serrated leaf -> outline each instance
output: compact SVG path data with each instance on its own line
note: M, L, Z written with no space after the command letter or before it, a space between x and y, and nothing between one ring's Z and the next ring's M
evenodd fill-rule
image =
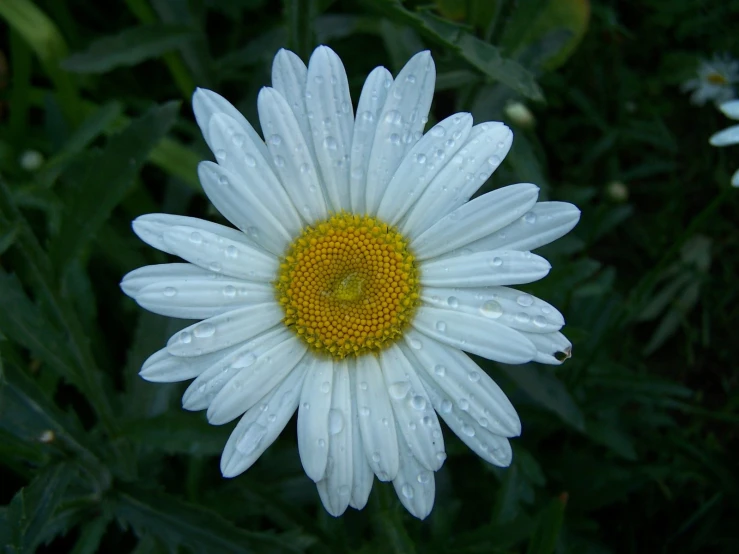
M81 379L78 369L67 346L67 340L59 330L52 326L49 320L27 296L20 282L15 275L9 275L0 270L0 304L3 308L3 315L0 319L0 331L24 347L30 350L35 357L48 364L51 369L70 383L80 385Z
M555 550L558 536L564 521L564 512L566 501L566 497L552 499L550 502L539 514L536 525L527 550L527 554L552 554Z
M153 107L142 116L134 121L119 134L111 137L101 155L93 161L83 182L65 197L66 214L60 231L53 241L49 249L53 254L56 267L62 267L69 260L77 256L80 252L93 238L97 230L106 220L114 208L123 198L133 184L134 179L150 152L166 134L175 122L179 106L178 102L172 102L159 106Z
M209 554L215 552L226 554L241 554L251 552L303 552L311 543L310 537L296 533L280 535L269 533L247 531L238 527L214 512L197 505L191 504L165 493L143 490L130 485L121 485L117 499L115 513L119 519L130 525L139 536L154 535L173 551L185 546L197 554Z
M133 421L125 425L121 431L122 435L146 448L158 450L170 454L211 455L219 455L223 449L231 430L223 426L213 426L207 423L202 414L195 414L178 411L171 411L153 418Z
M85 522L80 530L78 539L73 549L70 554L94 554L98 552L101 541L110 522L110 516L106 515Z
M177 25L169 25L153 23L127 29L115 35L104 37L94 41L89 45L86 51L73 54L61 62L62 67L68 71L79 73L103 73L119 67L132 66L184 45L195 36L190 28Z
M526 97L535 100L543 100L544 96L532 73L516 62L503 57L499 49L469 33L466 28L437 16L428 11L413 12L406 10L398 0L379 0L371 4L386 12L396 22L408 25L424 35L454 52L480 71L491 78L500 82Z
M541 407L558 415L564 422L581 431L584 431L584 419L583 414L565 386L554 374L550 368L527 364L519 366L500 366L511 379Z
M64 463L60 463L38 474L30 484L19 491L8 506L7 515L12 531L12 546L19 552L32 554L38 545L52 537L58 529L55 525L48 525L63 500L64 494L75 471L71 465Z

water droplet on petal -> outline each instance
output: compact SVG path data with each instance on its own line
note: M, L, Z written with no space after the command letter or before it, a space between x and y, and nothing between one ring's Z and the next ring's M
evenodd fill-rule
M426 408L426 400L423 396L419 395L415 395L411 400L411 405L415 410L421 411Z
M525 214L523 218L526 223L533 224L536 222L536 214L532 212L527 212L529 213Z
M412 338L409 341L410 346L414 349L419 350L423 347L421 341Z
M458 401L459 408L463 411L465 411L469 410L469 401L463 398Z
M238 257L238 250L234 245L230 245L225 249L225 253L226 257L231 258L233 259Z
M421 164L425 164L427 158L425 154L421 153L419 153L418 155L417 153L416 159L417 163Z
M534 299L533 296L527 294L523 294L518 296L516 300L519 305L524 307L528 307L532 305L534 303Z
M281 145L282 140L280 136L276 134L269 136L269 141L272 145L277 146Z
M373 451L372 458L373 462L377 463L381 460L381 456L379 452L375 451L374 453Z
M481 305L480 309L480 313L484 316L492 319L496 319L500 317L503 313L502 306L498 302L493 300L489 300Z
M392 124L399 125L402 123L402 115L398 111L394 110L389 110L385 115L385 122Z
M417 481L421 484L425 484L429 482L431 478L431 473L428 471L421 471L417 476Z
M535 316L533 320L534 324L538 327L542 328L547 326L547 320L542 316Z
M256 163L256 159L251 155L248 154L244 156L244 161L247 166L251 167L255 167Z
M434 370L436 375L440 376L441 377L445 376L446 372L446 367L443 365L441 365L440 364L435 366Z
M444 400L443 400L440 406L440 412L443 413L447 414L451 412L453 407L452 403L450 400L446 399Z
M446 132L446 130L443 126L439 125L436 125L436 126L432 128L430 132L433 137L435 137L439 138L444 136Z
M324 381L320 386L320 391L325 394L329 392L331 387L330 383L328 381Z
M192 334L188 331L182 331L180 335L180 342L184 344L189 344L192 340Z
M216 159L222 161L226 159L226 151L223 149L219 149L215 151L215 153Z
M203 239L202 235L200 233L196 232L192 232L189 238L191 243L196 244L201 244Z
M447 304L452 308L456 308L459 306L459 302L457 298L453 296L451 296L447 298Z
M363 111L360 116L362 120L369 123L374 121L374 116L372 112L368 111Z
M391 397L398 400L405 398L409 391L411 387L410 382L406 381L402 381L391 384L388 388L388 391Z
M498 257L494 257L490 262L491 265L495 267L500 267L503 263L503 262L502 258Z
M286 162L284 158L280 156L275 156L273 159L276 166L279 167L284 167Z
M462 429L461 429L464 434L471 437L475 435L475 430L472 426L465 424L463 424Z
M324 147L329 150L336 150L338 146L337 142L335 138L331 136L327 136L324 140L323 143Z
M173 287L165 287L163 290L163 295L167 297L172 297L176 295L177 294L177 290Z
M414 491L412 487L408 484L406 482L401 488L402 495L409 499L412 499L414 495Z
M480 373L477 371L472 371L468 372L468 377L470 381L474 383L479 381L480 379Z
M339 410L335 409L331 409L329 412L329 433L333 435L337 434L343 430L344 426L344 418L342 414Z
M254 423L247 429L237 443L235 448L243 455L250 455L256 450L257 450L267 431L265 427L257 423Z
M206 338L210 337L214 335L216 330L214 325L207 322L205 322L198 325L193 329L193 333L195 337L200 338Z
M519 323L523 323L525 324L530 322L531 321L531 317L527 314L523 312L520 312L516 314L515 318Z

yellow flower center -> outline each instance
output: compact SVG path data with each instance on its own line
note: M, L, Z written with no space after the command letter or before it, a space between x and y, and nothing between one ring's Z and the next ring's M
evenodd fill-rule
M419 278L415 260L404 237L393 227L373 217L342 213L305 228L300 236L293 241L281 263L278 278L275 283L278 299L285 312L284 323L290 327L316 351L338 359L351 355L357 356L371 352L378 352L401 337L419 302Z
M724 85L728 84L728 80L723 74L716 72L707 75L706 80L710 83L716 85Z

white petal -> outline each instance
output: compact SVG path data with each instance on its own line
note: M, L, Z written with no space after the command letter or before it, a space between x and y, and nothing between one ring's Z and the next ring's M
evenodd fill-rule
M164 231L163 240L170 252L192 263L215 273L221 273L237 278L255 281L270 282L274 280L279 264L274 256L250 244L243 235L239 238L209 231L195 227L179 225L170 227Z
M404 348L404 352L410 352L417 362L416 366L425 370L425 375L419 370L420 377L434 382L453 403L456 408L466 413L482 427L493 433L508 437L520 436L521 424L517 412L500 387L472 360L465 354L459 350L429 339L410 329L406 334L406 345L414 340L421 342L424 347L419 349ZM449 405L445 404L444 409L450 409Z
M466 412L459 408L427 374L421 374L434 407L450 428L469 448L486 461L496 466L507 467L512 459L512 450L508 440L504 437L490 432Z
M728 117L732 119L739 119L739 100L734 100L723 103L719 106L721 111Z
M299 364L256 405L250 408L241 419L231 434L224 448L220 463L221 471L224 477L233 477L247 470L277 438L289 421L296 409L303 379L305 375L305 365Z
M444 256L455 256L477 252L496 250L509 250L530 251L552 242L566 234L576 225L580 218L580 210L572 204L561 202L538 202L531 210L520 218L496 232L478 240L465 244L462 249L451 252Z
M365 213L365 192L369 162L380 112L386 101L388 90L392 84L393 80L389 71L383 67L377 67L368 76L364 84L357 107L357 115L354 126L351 151L350 172L350 194L351 212L356 213Z
M417 258L421 260L436 257L493 233L521 217L533 207L537 200L539 188L532 184L522 183L501 188L483 195L466 203L442 218L421 234L416 236L411 235L411 246Z
M468 138L472 127L472 116L467 113L456 113L436 125L417 142L401 162L385 191L378 209L378 216L395 226L407 211L418 199L439 172L447 165L457 159L454 156Z
M329 411L331 406L333 375L333 364L331 360L308 355L305 360L310 359L310 366L303 385L298 414L297 428L299 453L302 465L309 478L316 482L324 478L328 455L329 434L328 425Z
M281 94L291 108L306 141L311 147L310 140L311 132L305 100L305 88L308 69L301 59L294 52L284 49L280 49L273 60L272 71L272 87Z
M262 202L259 187L250 188L241 176L233 173L215 163L206 161L199 164L198 169L199 178L205 192L218 211L249 237L253 241L266 250L277 255L281 255L292 237L285 227L265 206Z
M208 421L214 425L218 425L229 422L240 415L252 406L268 391L274 387L291 371L297 366L307 350L307 346L300 337L293 335L255 359L254 363L240 370L216 396L211 403L207 412Z
M204 270L207 275L161 279L144 287L137 292L134 298L139 305L152 312L170 317L190 319L205 319L251 304L260 304L274 301L274 289L266 283L259 283L230 278Z
M214 115L222 113L236 121L245 137L258 150L264 159L269 160L268 152L261 138L248 121L233 105L220 95L207 89L197 88L193 96L192 103L194 115L203 135L211 150L215 153L219 149L213 145L210 134L210 120Z
M195 278L204 277L210 275L216 275L211 272L189 263L173 263L171 264L160 264L140 267L134 270L125 275L121 281L120 286L124 293L130 297L135 299L136 294L142 289L147 286L170 279L173 280L184 280L191 277Z
M499 362L513 364L525 363L532 360L536 354L536 349L530 340L521 333L497 322L481 316L455 311L439 309L421 305L412 323L413 327L431 339L435 339L450 346ZM421 348L426 341L410 341L409 345Z
M434 63L429 52L425 51L413 56L400 72L391 86L384 106L380 114L373 144L371 157L368 168L366 192L366 209L368 213L376 213L383 195L393 175L406 154L421 137L427 118L433 95L436 75Z
M350 384L352 417L353 424L352 443L353 453L352 451L353 470L352 491L349 505L358 510L362 509L366 506L373 483L374 476L366 455L360 431L358 405L356 393L359 389L357 383L357 375L354 360L349 360L351 386Z
M242 342L231 347L209 354L188 358L176 357L182 360L199 360L210 361L208 367L192 382L183 395L182 404L184 409L192 411L207 409L210 405L213 399L237 373L255 363L256 359L276 346L282 344L291 336L290 331L283 326L279 325L246 342Z
M396 435L395 419L381 369L376 357L368 355L360 357L356 360L356 391L359 419L359 429L369 465L381 481L388 481L394 479L398 470L398 441Z
M198 376L224 356L224 351L188 358L173 356L164 348L151 355L144 363L139 373L142 378L150 382L178 382L194 378Z
M406 442L421 465L432 471L438 470L446 457L441 429L435 413L429 401L426 391L410 361L406 357L398 346L394 344L380 353L380 365L398 427L401 433L398 437L398 444Z
M325 478L317 483L317 488L324 506L329 513L336 517L344 513L350 502L353 482L353 447L352 443L353 427L351 404L351 391L349 369L346 361L335 363L334 372L331 409L329 413L329 460L327 465Z
M139 238L151 246L169 254L175 254L164 240L164 234L173 226L186 226L216 234L234 241L248 240L245 234L238 230L205 220L191 217L155 213L140 216L132 222L132 228Z
M710 144L714 146L725 146L739 143L739 125L734 125L712 135L709 140Z
M571 342L560 332L543 334L537 333L522 333L535 345L537 352L534 361L541 363L552 365L560 365L571 356L572 348Z
M430 260L421 263L421 283L426 286L439 286L472 287L523 284L536 281L547 275L551 267L548 261L537 255L526 252L507 250L497 250L461 255L456 257Z
M473 127L465 144L453 158L438 174L410 210L400 227L403 233L416 236L427 229L443 216L451 212L469 200L479 187L483 185L494 171L498 167L509 150L512 143L512 133L508 127L498 122L486 122Z
M273 302L255 305L251 305L224 313L194 324L175 334L168 341L167 348L169 353L178 356L190 357L217 351L254 337L280 323L283 317L283 311L277 303Z
M291 109L283 97L273 89L265 87L260 92L258 98L258 109L261 124L276 172L302 218L311 223L317 220L326 218L328 213L323 191L310 150Z
M238 133L238 127L234 120L222 114L212 117L210 124L213 143L219 147L217 159L218 164L241 178L239 182L250 190L252 195L256 195L271 214L282 222L290 232L300 228L300 219L295 209L271 164L272 156L265 158L252 142ZM245 192L235 189L232 194L243 196Z
M314 50L309 62L305 96L306 107L308 111L313 144L329 206L335 212L350 209L349 192L349 170L354 121L353 108L346 73L340 59L333 50L325 46L320 46Z
M450 288L423 287L421 294L423 302L430 306L442 309L462 312L487 318L515 329L537 333L546 333L558 331L564 324L564 318L553 306L531 295L506 287Z
M414 456L408 444L401 440L401 446L400 469L397 476L393 481L394 488L403 506L414 516L422 520L429 515L433 507L435 496L435 481L433 472L422 466Z

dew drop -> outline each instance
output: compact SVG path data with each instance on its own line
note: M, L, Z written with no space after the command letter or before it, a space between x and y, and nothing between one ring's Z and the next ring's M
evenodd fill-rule
M496 319L502 316L503 312L502 306L498 302L493 300L489 300L481 305L480 309L480 313L484 316L492 319Z
M447 298L447 302L448 306L455 309L459 306L459 302L457 298L453 296L451 296Z
M314 80L316 84L322 84L324 81L324 77L319 75L314 77Z
M418 350L422 349L422 342L416 339L410 339L409 343L412 348Z
M226 159L226 151L223 149L219 149L215 151L215 153L216 159L222 161Z
M359 414L364 417L366 417L370 415L370 413L371 413L369 408L365 406L364 406L359 409Z
M284 167L286 162L284 158L280 156L275 156L273 159L276 166L282 168L280 167Z
M320 391L325 394L329 392L331 387L330 383L328 381L324 381L320 386Z
M236 288L230 285L228 285L224 287L223 292L224 296L232 298L233 297L235 297L236 293Z
M531 306L534 302L534 298L530 295L526 294L523 294L518 296L516 300L517 302L520 306L527 307Z
M445 461L447 457L445 452L438 452L436 455L437 460L439 460L439 462L443 462Z
M468 411L469 409L469 401L463 398L458 401L459 407L462 411Z
M520 322L521 323L528 323L531 321L531 317L527 314L523 312L518 312L515 317L516 321Z
M425 163L427 159L426 155L422 153L418 153L420 154L417 154L416 159L417 163L421 164L425 164Z
M400 381L390 385L388 388L388 391L391 397L397 400L405 398L409 391L411 387L410 382L406 381Z
M446 134L446 130L443 126L439 125L436 125L431 129L430 134L434 137L438 138L442 137Z
M222 267L220 263L216 262L213 262L209 264L209 269L214 272L218 273L222 271Z
M472 426L465 424L464 424L461 429L464 434L471 437L475 435L475 430Z
M176 295L177 294L177 290L173 287L165 287L163 290L163 295L167 297L172 297Z
M269 137L269 143L275 146L279 146L282 142L282 138L279 135L275 134L274 134Z
M399 145L400 143L400 136L396 133L392 133L389 138L391 143L395 145Z
M446 399L444 400L443 400L440 406L440 412L443 413L447 414L451 412L453 407L452 403L450 400Z
M363 111L360 116L362 120L368 123L370 123L374 121L374 115L369 111Z
M480 379L480 373L477 371L472 371L468 372L468 377L471 382L475 383L479 381Z
M446 323L443 321L438 321L435 326L436 328L439 332L444 333L446 330Z
M380 459L381 461L381 456L379 452L375 451L372 455L372 459L374 463L379 463Z
M320 448L325 448L326 444L326 441L323 439L318 439L317 443Z
M490 156L487 161L489 165L493 167L497 167L501 162L501 161L500 157L493 155L495 156Z
M430 482L431 476L430 472L426 471L421 471L417 476L417 481L421 484L426 484Z
M537 218L535 213L531 212L529 212L525 214L523 218L525 222L529 224L533 224L535 223Z
M542 316L535 316L533 320L534 324L538 327L542 328L547 326L547 320Z
M408 484L406 483L401 487L401 491L404 497L409 498L407 499L412 499L414 495L414 491L412 487Z
M227 177L224 175L220 175L218 179L220 185L224 186L228 186L229 185L229 181Z
M411 84L416 82L416 78L415 75L411 74L410 74L406 76L406 81Z
M204 322L194 328L193 331L194 336L198 338L206 338L210 337L214 335L216 330L214 325L210 323Z
M402 122L402 116L398 111L394 110L389 110L385 115L385 122L396 125L400 125Z
M230 245L225 249L225 253L226 257L231 258L233 259L238 257L238 250L234 245Z
M503 263L503 262L502 258L498 257L494 257L490 262L491 265L495 267L500 267Z
M435 366L434 370L435 374L441 377L445 376L446 372L446 367L440 364Z
M247 351L234 360L230 366L234 369L242 369L251 366L256 360L256 356L253 352Z
M201 244L203 239L202 235L200 233L196 232L192 232L189 238L191 243L196 244Z
M339 433L343 430L344 426L344 419L342 414L339 410L335 409L331 409L329 412L329 432L331 435L335 435Z
M247 166L251 167L255 167L256 163L256 159L251 155L248 154L244 156L244 161Z
M360 384L360 389L364 391L368 390L368 383L363 381Z
M335 138L331 136L326 136L323 142L323 145L326 149L331 150L336 150L338 146L337 142Z
M192 335L191 333L187 331L183 331L180 335L180 342L184 344L189 344L192 340Z
M419 395L415 395L411 400L411 406L416 410L421 411L425 409L427 404L426 400L423 396Z

